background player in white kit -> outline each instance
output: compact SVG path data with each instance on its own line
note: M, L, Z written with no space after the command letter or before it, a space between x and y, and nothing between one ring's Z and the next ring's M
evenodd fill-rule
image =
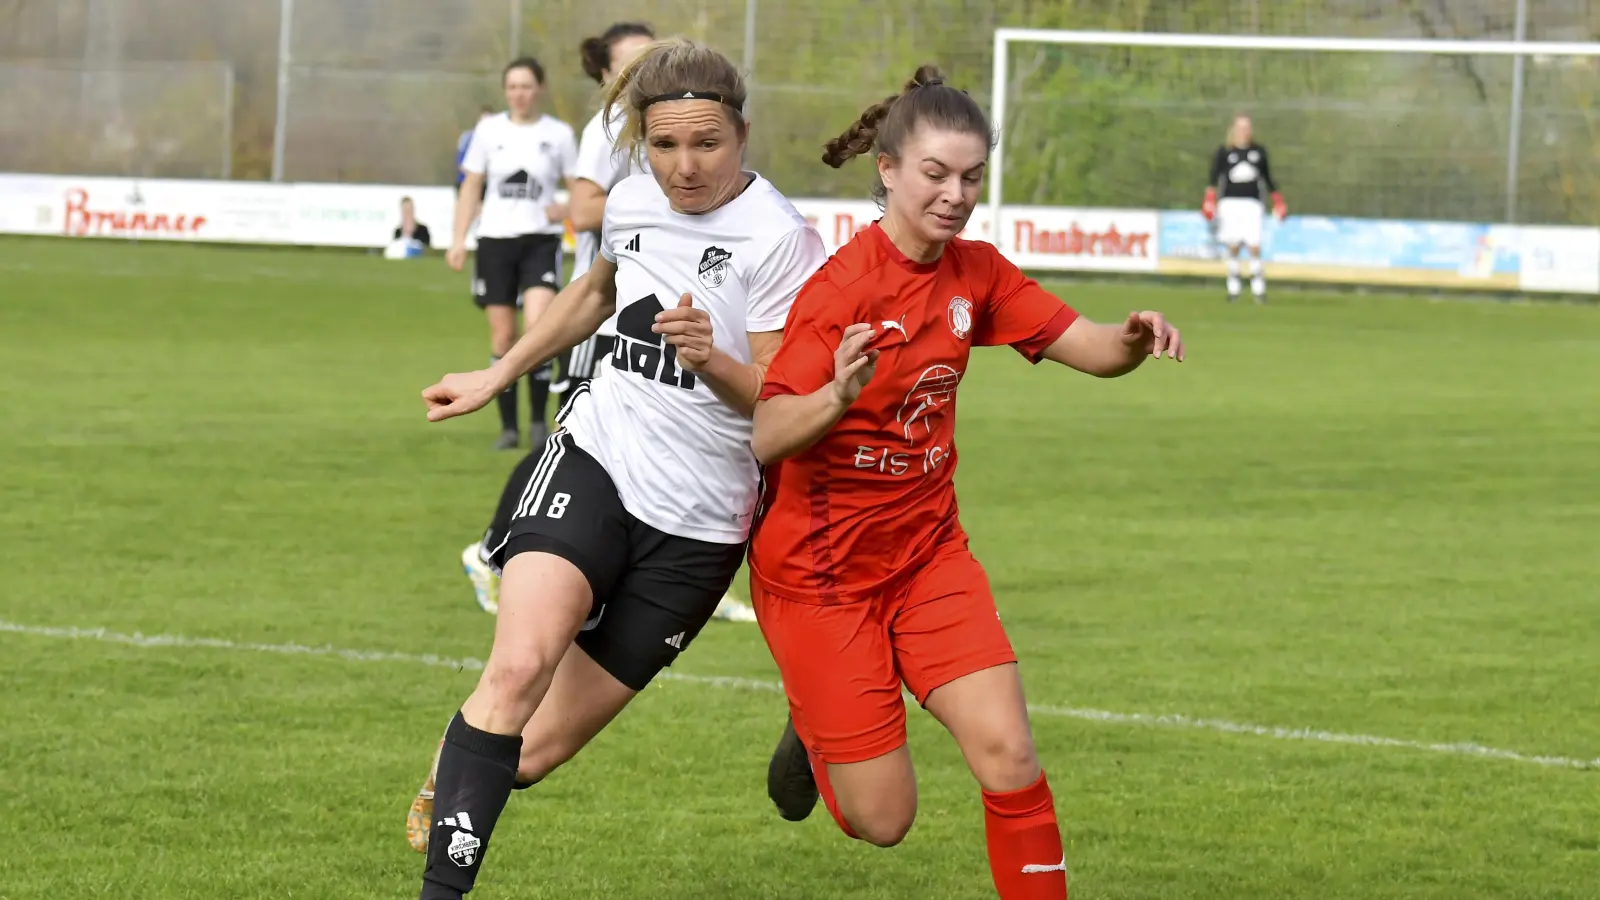
M578 146L578 158L570 180L569 221L575 233L574 280L586 272L598 254L606 197L611 188L627 176L646 171L641 159L616 143L625 122L625 111L614 109L609 122L605 110L598 110L581 131ZM580 43L579 52L585 74L603 87L656 38L652 28L642 23L616 22L599 36L586 38ZM615 318L604 323L594 336L571 349L563 359L552 393L564 397L599 372L615 343Z
M1270 194L1274 216L1281 221L1286 215L1286 206L1271 174L1266 148L1254 142L1250 117L1239 115L1232 123L1225 141L1215 152L1202 208L1203 215L1209 220L1215 219L1217 239L1227 250L1227 291L1229 303L1236 300L1241 287L1239 255L1242 248L1248 248L1251 256L1249 273L1252 293L1257 303L1265 302L1266 283L1261 262L1261 241L1265 201Z
M502 73L508 111L479 121L461 167L465 175L458 194L452 244L446 262L459 272L465 264L467 232L474 219L478 219L478 244L475 264L474 297L489 321L492 358L499 359L517 338L517 309L521 308L526 327L530 327L561 286L562 238L568 208L554 198L564 179L569 179L578 154L572 127L539 111L539 101L545 81L543 66L530 56L512 61ZM547 402L551 369L543 367L529 375L531 445L538 448L546 435ZM499 399L501 430L496 449L515 449L520 442L516 383L511 383Z
M626 106L628 145L647 148L651 174L631 176L614 187L606 203L600 259L557 298L549 313L490 370L449 376L423 392L433 421L477 410L522 373L583 340L617 309L617 365L574 397L528 486L504 546L493 548L504 569L494 644L477 688L450 723L440 755L422 898L459 898L472 887L500 812L514 787L531 785L572 756L695 638L740 568L757 497L759 471L749 443L753 410L794 296L827 256L819 237L771 183L743 168L745 85L731 62L713 50L682 40L654 44L621 74L609 90L606 107Z

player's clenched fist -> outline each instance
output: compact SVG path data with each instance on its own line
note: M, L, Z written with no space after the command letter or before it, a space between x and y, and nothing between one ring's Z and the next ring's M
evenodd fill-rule
M446 374L439 382L423 390L422 395L427 405L427 419L435 422L473 412L481 408L500 392L489 370L479 370L475 372Z
M871 325L858 322L845 329L840 347L835 352L835 375L832 386L838 399L847 406L855 401L874 374L879 351L865 349L876 333Z
M1159 359L1165 353L1169 358L1181 362L1185 356L1180 331L1168 323L1162 313L1153 311L1137 311L1130 313L1124 324L1121 336L1125 345L1142 350L1142 355L1149 355Z
M693 307L691 296L685 292L680 299L678 306L658 314L652 329L655 333L663 335L666 342L677 348L676 356L678 364L687 371L699 371L708 363L714 346L712 324L708 313L704 310Z

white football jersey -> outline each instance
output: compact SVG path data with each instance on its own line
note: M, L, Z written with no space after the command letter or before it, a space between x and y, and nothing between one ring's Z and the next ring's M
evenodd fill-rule
M627 148L617 146L616 141L626 120L626 111L618 107L608 127L603 110L596 113L583 130L578 146L576 163L570 177L591 181L607 192L626 177L647 171ZM596 230L577 233L572 279L576 279L588 271L599 251L601 231ZM599 327L598 334L611 335L615 333L615 315Z
M759 470L751 448L752 421L722 403L701 379L676 364L676 350L651 330L657 314L677 304L684 293L711 316L715 347L741 364L753 361L747 333L782 330L795 295L827 257L822 241L785 197L758 174L741 195L711 213L696 216L674 212L651 174L628 176L613 188L607 200L600 254L617 265L617 340L610 367L574 398L563 421L579 446L598 460L616 483L624 507L641 521L669 534L716 543L740 543L747 539L758 490Z
M569 177L576 163L577 149L572 127L547 115L527 124L514 124L505 112L482 120L476 127L462 169L467 172L484 175L487 189L476 233L481 238L507 238L531 234L562 234L564 223L549 220L544 210L553 200L563 178Z

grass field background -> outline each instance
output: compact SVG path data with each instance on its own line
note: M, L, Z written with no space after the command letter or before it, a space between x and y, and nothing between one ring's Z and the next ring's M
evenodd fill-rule
M1021 658L1042 755L1058 800L1075 898L1600 898L1600 308L1275 291L1271 307L1224 306L1218 286L1056 285L1091 317L1159 307L1184 328L1191 359L1106 383L994 351L978 354L959 401L962 510ZM439 373L482 365L487 334L461 277L436 260L402 264L346 254L0 239L0 776L11 791L0 834L0 898L369 898L414 896L421 862L405 845L401 822L440 730L476 678L469 668L243 649L248 643L482 658L492 631L457 567L459 550L479 534L514 456L492 453L493 413L428 426L417 392ZM978 794L953 745L922 712L911 716L922 813L906 844L885 852L845 840L824 813L796 826L778 820L764 794L764 765L785 713L756 627L713 622L676 672L731 680L661 680L573 765L511 802L475 898L827 899L990 898ZM1334 739L1345 734L1593 761L1588 768ZM134 646L66 628L223 641ZM1201 719L1330 733L1305 739L1221 730ZM1189 716L1160 724L1095 713Z

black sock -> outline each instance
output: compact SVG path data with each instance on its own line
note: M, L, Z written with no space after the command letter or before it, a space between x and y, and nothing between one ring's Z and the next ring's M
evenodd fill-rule
M529 373L527 377L530 396L530 434L538 435L538 426L548 422L547 413L549 390L553 373L553 364L548 362Z
M518 431L518 412L517 403L518 385L514 380L497 398L497 404L503 431ZM498 361L500 357L494 356L491 364Z
M512 520L515 516L524 494L537 469L544 450L542 443L533 447L516 466L505 483L493 518L484 537L484 545L489 550L495 550L507 537Z
M434 820L431 826L420 900L456 900L472 889L497 819L503 810L515 782L522 741L521 735L497 735L469 726L458 712L449 725L440 753L435 783Z

